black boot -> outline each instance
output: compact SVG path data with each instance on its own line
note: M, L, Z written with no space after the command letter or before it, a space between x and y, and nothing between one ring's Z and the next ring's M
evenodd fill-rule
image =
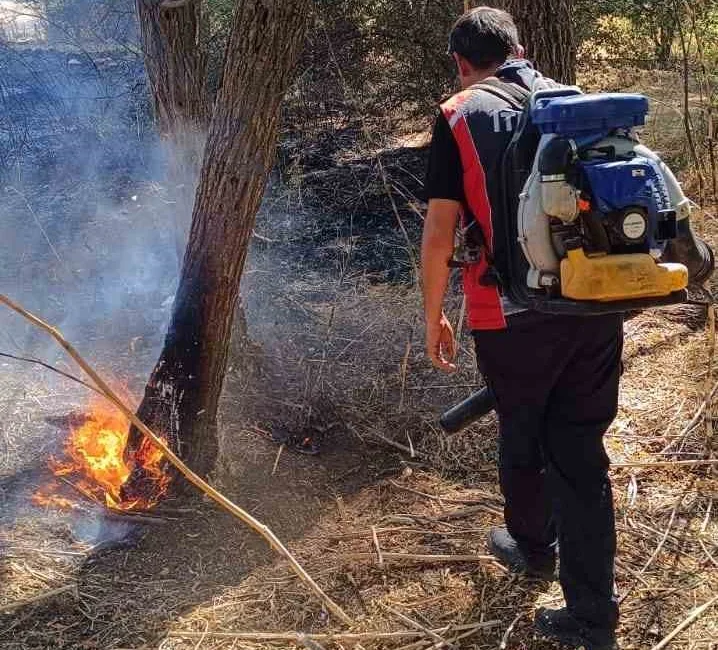
M489 537L489 548L492 554L503 564L513 572L554 582L556 578L556 558L554 550L549 548L545 554L528 556L520 549L516 541L505 528L492 528Z
M590 627L578 620L565 608L557 610L552 610L541 608L536 614L534 626L541 635L578 649L589 650L618 650L614 629Z

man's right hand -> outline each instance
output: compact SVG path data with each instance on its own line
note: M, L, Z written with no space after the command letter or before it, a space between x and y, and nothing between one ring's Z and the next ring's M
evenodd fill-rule
M440 318L436 321L432 322L427 322L426 329L426 346L427 354L435 368L447 373L451 373L456 371L457 367L454 362L456 355L456 343L452 326L444 314L442 313Z

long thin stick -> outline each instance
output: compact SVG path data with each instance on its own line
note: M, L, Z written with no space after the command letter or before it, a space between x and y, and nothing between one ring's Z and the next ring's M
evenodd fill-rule
M372 525L371 529L372 533L373 542L375 546L377 554L377 561L379 566L382 566L384 562L383 557L376 530L376 527Z
M633 462L615 463L610 464L612 468L620 468L663 467L685 467L718 465L718 459L702 459L700 460L664 461Z
M214 632L170 631L167 636L183 638L199 638L204 634L209 638L221 638L252 641L295 641L301 636L307 639L318 641L342 641L349 642L382 639L386 640L406 638L411 637L422 638L426 636L425 632L417 630L404 630L393 632L381 632L305 634L298 632L275 633L269 632ZM450 625L430 631L439 634L445 634L449 631L456 631L475 630L496 627L502 623L497 620L455 626Z
M468 555L436 554L421 554L389 553L383 552L382 557L385 562L387 561L429 563L451 563L456 562L460 563L479 562L493 562L496 558L491 555ZM358 552L349 554L342 556L351 559L376 559L376 553L362 553Z
M1 605L0 606L0 612L5 612L42 601L60 594L77 590L77 586L73 584L72 585L68 585L44 592L30 598Z
M234 503L206 482L189 468L154 432L150 430L80 355L58 330L49 325L11 300L7 296L0 294L0 302L19 314L36 326L45 331L66 351L92 380L105 396L110 401L160 450L171 464L192 484L264 538L271 547L288 561L295 574L324 602L330 612L348 626L354 622L321 588L311 577L270 529Z
M449 646L449 647L453 647L449 642L437 633L427 628L411 618L387 605L380 602L381 607L392 614L411 627L425 633L433 640Z
M671 448L677 444L681 444L694 428L700 421L706 409L718 393L718 382L716 382L690 421L681 431L679 435L670 442L661 450L661 454L668 452Z
M87 382L50 364L44 362L40 360L29 357L18 356L8 353L0 352L0 357L10 359L21 362L38 365L54 372L66 378L84 386L89 389L103 396L103 393Z
M704 613L718 601L718 596L715 596L705 604L695 609L670 633L661 641L650 649L653 650L661 650L667 646L674 638L693 623Z
M459 499L430 494L402 485L391 479L388 482L397 489L429 499L452 504L469 505L481 504L485 499L493 500L502 503L503 501L501 497L487 492L483 492L473 491L473 493L481 495L484 499Z
M506 650L509 638L518 622L524 614L523 611L516 616L506 630L502 638L499 648L499 650Z

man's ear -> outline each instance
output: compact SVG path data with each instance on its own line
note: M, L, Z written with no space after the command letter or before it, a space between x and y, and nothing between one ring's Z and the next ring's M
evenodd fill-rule
M458 70L459 74L462 78L470 75L474 70L473 66L470 63L466 58L455 52L454 51L453 57L457 65Z
M517 58L521 59L525 58L525 49L523 45L519 44L520 45L517 45L515 53L516 57Z

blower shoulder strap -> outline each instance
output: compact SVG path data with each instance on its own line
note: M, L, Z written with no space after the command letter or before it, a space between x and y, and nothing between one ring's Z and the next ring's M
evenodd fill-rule
M474 87L497 97L507 102L514 110L522 111L532 92L518 84L510 82L506 82L496 78L489 78L475 85Z

